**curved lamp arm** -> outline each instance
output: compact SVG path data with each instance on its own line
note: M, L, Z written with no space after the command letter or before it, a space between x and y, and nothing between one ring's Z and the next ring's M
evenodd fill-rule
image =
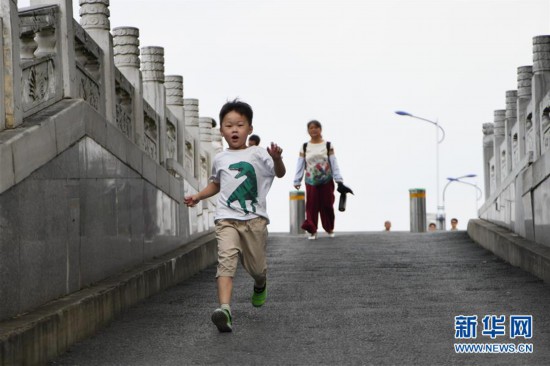
M432 124L439 128L442 132L441 139L438 140L438 143L442 143L445 138L445 132L443 128L436 122L420 117L411 114L411 113L404 111L395 111L396 114L403 116L407 116L409 117L418 119Z
M460 179L465 178L472 178L478 176L474 174L470 174L455 178L447 178L448 182L445 186L443 192L442 196L443 198L443 207L445 204L445 192L449 184L456 182L466 184L472 186L476 188L479 195L480 196L476 195L476 200L479 200L482 196L483 195L481 189L475 184L468 182L460 180Z

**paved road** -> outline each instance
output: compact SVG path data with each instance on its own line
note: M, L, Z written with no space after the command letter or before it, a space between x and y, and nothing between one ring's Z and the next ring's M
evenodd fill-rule
M233 301L234 333L220 334L210 320L211 311L216 307L214 268L209 268L183 283L151 298L133 308L96 336L74 346L50 365L378 365L550 365L550 286L525 272L504 262L471 241L465 232L429 233L369 233L343 233L333 239L321 236L316 242L281 234L271 234L269 246L269 300L263 308L253 308L249 302L253 282L243 270L237 274ZM477 338L468 343L533 343L533 354L455 354L455 319L459 315L477 315L480 321ZM533 338L529 340L508 338L508 315L533 315ZM506 336L495 339L481 335L481 319L485 315L506 315Z

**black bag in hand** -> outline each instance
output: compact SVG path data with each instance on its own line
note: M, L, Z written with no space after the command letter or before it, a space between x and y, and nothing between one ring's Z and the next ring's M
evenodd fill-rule
M340 194L339 205L338 209L340 210L338 211L344 212L346 209L346 204L347 196L345 196L349 193L354 194L352 190L341 182L337 182L338 187L337 190Z

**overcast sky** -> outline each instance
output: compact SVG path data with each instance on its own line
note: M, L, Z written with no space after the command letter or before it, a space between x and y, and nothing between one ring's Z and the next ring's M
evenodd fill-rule
M477 174L470 182L483 189L481 124L493 121L493 110L505 108L505 91L517 89L517 67L532 64L532 37L550 33L550 0L402 0L337 0L238 0L110 0L111 27L130 26L139 28L141 46L160 46L165 48L165 70L167 75L183 75L185 98L199 98L201 116L218 118L219 109L227 100L237 97L251 104L254 110L254 131L262 137L262 146L273 140L283 147L287 176L274 182L268 201L272 231L289 231L289 196L300 146L307 140L306 123L313 118L322 122L324 137L334 145L345 183L356 192L348 200L348 211L336 215L336 231L382 231L384 220L392 220L394 230L409 230L409 188L426 188L428 212L436 212L436 127L430 123L394 114L397 109L440 123L447 135L440 147L440 198L448 177ZM468 219L476 217L483 200L476 201L476 187L453 182L447 188L445 198L447 221L457 216L460 229L465 229ZM79 4L74 0L74 14L78 20ZM19 7L29 2L19 0Z

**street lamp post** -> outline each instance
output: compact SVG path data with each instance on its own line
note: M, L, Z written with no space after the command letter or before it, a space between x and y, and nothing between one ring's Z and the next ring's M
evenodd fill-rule
M418 119L427 122L436 126L436 192L437 208L436 219L438 223L438 230L445 230L445 226L444 207L440 206L439 183L439 146L445 138L445 132L443 128L438 124L437 120L433 121L420 117L411 114L405 111L395 111L395 113L401 116L406 116ZM442 134L440 139L440 135L439 130Z
M461 179L468 178L472 178L478 176L475 174L468 174L456 178L448 177L447 179L448 181L443 190L442 199L442 206L443 226L443 230L446 230L445 217L445 195L447 187L452 183L455 182L466 184L476 187L479 193L481 193L481 189L476 185L469 182L462 181ZM477 205L477 199L476 201L476 207ZM476 192L476 196L477 198L477 194Z

